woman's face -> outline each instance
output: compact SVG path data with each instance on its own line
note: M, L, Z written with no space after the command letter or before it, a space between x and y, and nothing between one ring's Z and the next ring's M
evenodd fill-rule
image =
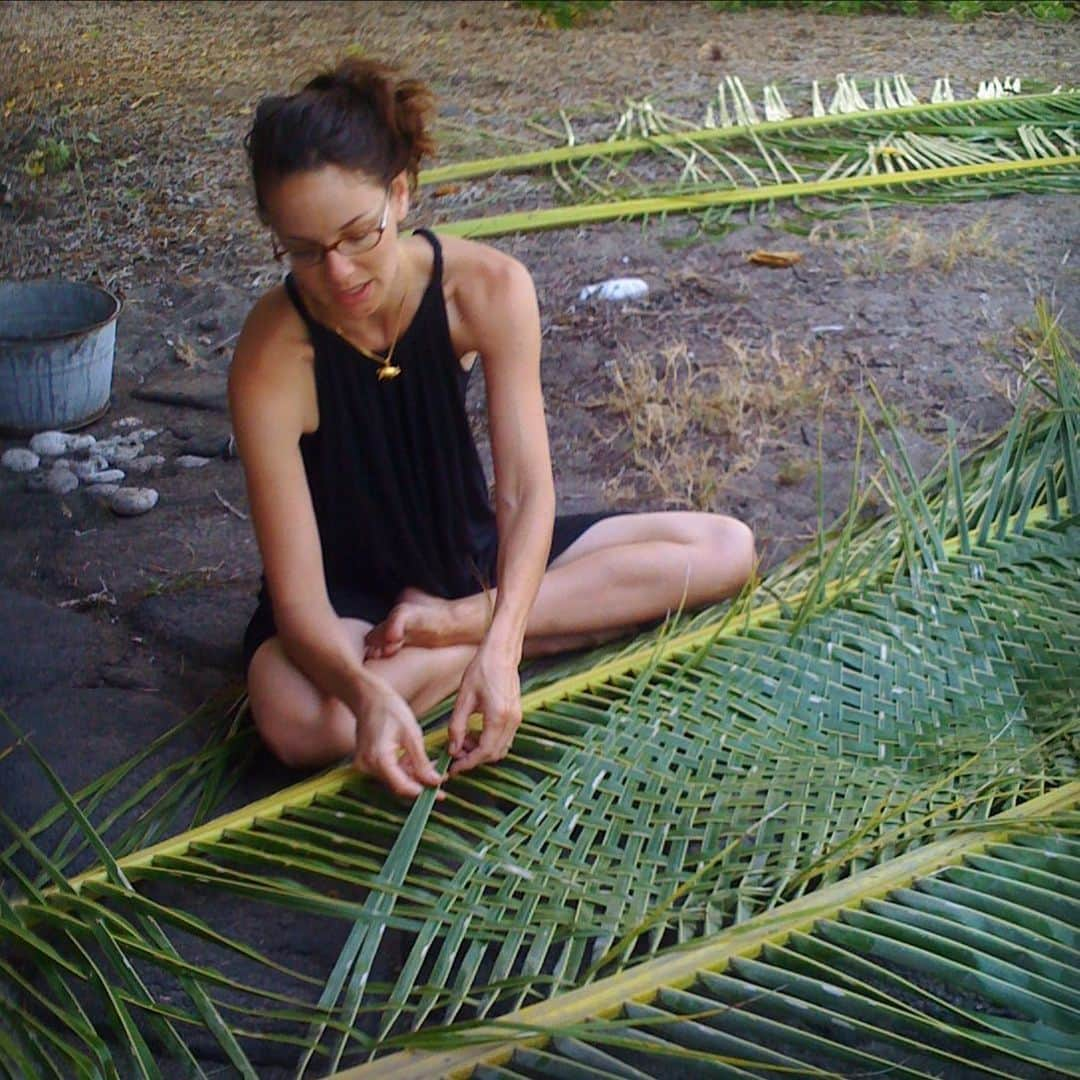
M398 225L408 210L408 186L404 173L396 177L388 188L362 173L329 165L285 177L272 186L265 199L266 215L280 249L284 249L298 283L324 309L342 319L363 319L387 305L399 266Z

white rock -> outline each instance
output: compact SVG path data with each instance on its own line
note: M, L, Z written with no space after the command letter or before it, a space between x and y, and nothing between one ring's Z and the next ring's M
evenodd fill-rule
M108 468L108 461L100 455L94 455L88 458L75 461L71 463L71 469L80 480L89 480L96 474Z
M94 447L97 441L92 434L87 433L78 435L68 435L67 438L68 443L67 448L67 452L79 452L88 450Z
M164 465L166 459L161 455L145 455L136 458L126 464L126 469L129 474L146 475L154 469Z
M55 495L65 495L75 490L79 485L79 479L74 473L67 469L53 469L49 474L45 482L47 491Z
M111 427L118 429L122 429L137 428L141 426L143 422L141 418L134 416L127 416L113 421Z
M108 469L91 474L86 479L86 483L96 486L105 485L117 485L124 480L125 476L124 471L117 469Z
M68 447L68 436L62 432L56 431L45 431L34 435L29 442L29 449L40 456L55 457L67 452Z
M132 433L129 437L137 440L141 442L146 442L158 437L161 432L155 429L143 428Z
M142 488L120 487L109 497L109 505L113 512L121 516L136 516L147 512L154 508L158 501L158 492L150 488Z
M634 277L612 278L600 283L592 284L582 288L579 294L579 301L584 301L594 297L606 301L618 301L638 299L647 295L649 291L649 286L643 279Z
M93 494L104 500L109 500L114 493L119 490L119 483L94 483L88 490Z
M72 471L72 463L68 458L63 457L54 460L49 464L53 470L63 469L61 470Z
M111 465L115 466L119 464L125 464L142 455L143 448L141 443L121 443L108 446L108 448L101 451Z
M22 473L31 472L39 467L40 461L39 455L29 449L21 448L12 448L5 451L0 459L0 464L11 471Z
M187 469L202 468L210 462L210 458L194 455L181 455L176 458L175 462L178 467Z

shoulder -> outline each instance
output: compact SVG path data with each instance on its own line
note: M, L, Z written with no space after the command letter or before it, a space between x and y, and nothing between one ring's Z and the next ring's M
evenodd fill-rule
M284 285L278 285L262 296L249 312L238 339L229 373L230 383L248 386L274 381L287 376L290 371L303 367L312 355L312 346L304 323L288 295Z
M453 236L440 237L444 260L444 291L448 304L453 306L465 324L477 327L487 318L496 317L503 318L525 305L527 309L536 306L536 292L530 273L520 261L488 245Z
M288 404L302 400L296 389L312 378L313 350L306 326L290 299L284 286L280 284L260 298L248 314L238 340L229 372L229 402L234 415L264 410L275 402L289 412Z

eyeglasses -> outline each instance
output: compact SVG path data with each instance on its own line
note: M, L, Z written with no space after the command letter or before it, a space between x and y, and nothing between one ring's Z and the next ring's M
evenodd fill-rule
M388 225L389 213L390 187L386 191L385 203L377 226L360 233L346 233L331 245L307 244L293 246L285 245L280 247L273 239L273 257L279 261L287 258L293 267L311 268L320 264L330 252L337 251L346 258L360 256L374 249L379 243Z

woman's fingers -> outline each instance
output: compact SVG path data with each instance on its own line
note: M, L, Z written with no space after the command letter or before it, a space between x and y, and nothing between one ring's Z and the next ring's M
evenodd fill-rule
M501 661L494 662L481 651L477 653L463 677L450 723L449 744L453 760L449 775L455 775L485 763L501 760L508 753L522 716L516 665L507 665ZM466 728L469 715L476 712L482 715L482 730L478 738L471 738Z
M493 730L488 736L489 727L485 724L485 731L475 745L452 763L449 772L452 777L482 765L493 763L503 759L507 754L512 739L503 738Z
M480 765L495 762L503 759L509 751L518 724L498 714L491 716L485 714L483 728L478 736L470 732L463 740L460 752L454 755L455 759L451 764L450 771L451 776L467 771Z
M422 783L428 786L437 787L441 784L444 778L435 768L428 755L419 728L414 724L415 730L408 732L403 740L404 746L404 758L410 765L413 776Z
M449 751L452 757L456 758L462 753L468 732L468 718L473 710L475 697L472 691L463 684L457 696L448 729L449 735Z
M408 706L396 693L390 692L377 699L357 729L358 746L354 761L358 768L380 779L392 793L407 798L415 798L425 786L438 788L444 779L435 768L427 753L420 727Z
M380 779L394 794L407 798L414 799L422 791L422 786L417 780L410 776L395 752L391 749L387 749L376 759L376 772Z

